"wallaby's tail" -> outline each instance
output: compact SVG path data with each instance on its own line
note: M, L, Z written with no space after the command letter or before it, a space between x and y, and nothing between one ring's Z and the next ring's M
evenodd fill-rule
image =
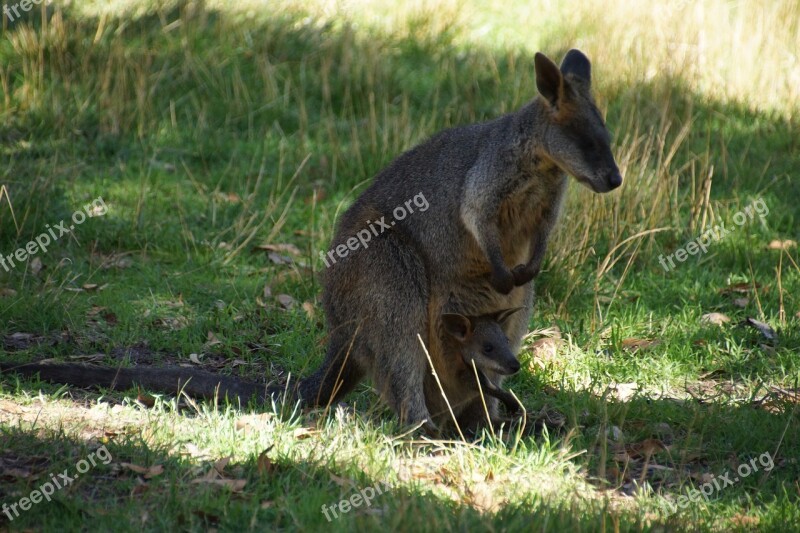
M182 391L190 396L211 399L223 399L227 397L230 401L238 401L245 406L252 398L261 403L268 402L272 396L276 398L284 392L282 388L268 386L228 376L219 375L196 369L171 366L165 367L149 367L115 368L79 363L35 363L14 365L0 362L0 373L15 373L25 376L38 376L41 380L81 387L100 387L116 390L126 390L138 385L150 390L163 393L176 394Z

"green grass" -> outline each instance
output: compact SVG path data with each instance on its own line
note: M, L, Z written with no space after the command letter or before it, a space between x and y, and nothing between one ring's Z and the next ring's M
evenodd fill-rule
M0 503L15 503L104 444L113 458L1 528L13 530L320 529L605 531L610 530L788 530L800 523L797 398L800 375L800 273L798 248L768 249L772 239L800 241L800 186L794 178L800 163L800 3L710 1L695 5L586 2L580 7L515 1L505 10L490 2L385 5L365 0L332 5L311 1L220 3L59 3L3 25L0 59L0 254L10 254L99 196L110 206L107 213L78 225L33 262L0 273L0 354L11 361L96 355L102 364L188 364L193 353L207 369L266 381L307 374L320 362L326 341L318 277L336 219L376 173L399 153L445 127L496 117L534 97L533 52L542 50L558 60L569 47L581 47L593 60L597 96L615 138L615 153L626 180L621 190L599 198L574 184L537 288L538 298L520 373L507 383L533 413L547 407L565 414L565 431L536 438L504 435L470 443L422 441L404 431L366 383L336 409L274 414L270 407L242 408L197 404L186 398L150 401L133 394L86 392L4 375L0 377ZM667 503L769 452L773 465L672 513ZM667 272L658 261L720 222L734 231ZM382 482L391 487L372 502L329 523L320 509ZM257 244L296 244L292 264L275 264ZM534 345L541 330L557 324L561 333L555 354ZM733 216L759 199L770 212L738 227ZM739 323L752 316L779 330L776 342ZM721 326L703 323L703 314L721 312L732 319ZM121 463L164 469L149 479ZM297 305L285 310L276 298L291 294ZM631 338L659 342L631 350ZM214 462L229 456L231 460L214 475Z

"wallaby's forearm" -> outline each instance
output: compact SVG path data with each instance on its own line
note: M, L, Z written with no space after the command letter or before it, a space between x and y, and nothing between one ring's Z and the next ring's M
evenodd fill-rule
M82 387L98 387L116 390L128 390L137 385L152 391L171 394L176 394L182 391L191 396L209 399L220 399L239 400L243 405L254 398L263 403L270 395L266 385L257 384L232 377L219 375L196 369L171 366L165 367L137 367L115 368L79 363L37 363L14 365L2 362L0 369L3 373L16 373L25 376L37 376L42 380Z
M478 369L477 372L482 391L487 395L498 399L505 405L509 412L518 412L520 409L520 405L517 399L513 395L499 387L498 387L486 377L482 370Z
M499 196L490 194L489 190L482 190L477 185L468 183L464 204L461 210L461 218L467 229L472 234L489 263L491 268L490 281L493 288L502 294L508 294L514 287L514 276L511 270L506 264L502 252L502 241L499 227L496 221L499 209ZM486 172L485 168L475 172Z
M517 265L512 271L515 286L521 286L533 280L539 274L547 246L547 233L542 231L534 233L531 244L532 254L530 260L525 264Z

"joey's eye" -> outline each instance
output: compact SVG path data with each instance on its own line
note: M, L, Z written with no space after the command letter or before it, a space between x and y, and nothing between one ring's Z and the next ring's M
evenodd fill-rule
M492 344L486 343L483 345L483 349L484 353L489 353L493 351L494 347Z

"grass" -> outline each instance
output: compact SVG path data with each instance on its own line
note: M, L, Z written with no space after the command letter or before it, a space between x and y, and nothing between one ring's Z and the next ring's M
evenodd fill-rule
M366 384L333 410L276 414L270 407L240 408L138 394L88 392L2 375L0 384L0 503L12 504L104 444L113 458L1 527L11 530L313 529L491 530L787 530L800 524L797 395L800 366L800 271L797 248L769 249L771 240L800 240L800 187L794 177L800 158L800 5L797 1L583 2L580 8L557 2L457 2L288 2L208 2L57 2L3 23L0 55L0 251L6 256L100 196L109 212L87 220L35 258L0 274L0 350L7 361L86 358L109 365L184 363L264 381L306 374L320 361L325 343L318 277L336 219L382 166L403 151L445 127L486 119L514 109L535 95L532 54L541 49L555 59L577 46L593 60L596 92L615 139L615 153L626 180L621 190L599 198L574 184L542 275L521 372L508 383L531 411L554 408L566 416L565 432L538 437L485 437L476 443L422 441L402 430ZM721 222L732 232L667 272L658 261ZM759 470L674 511L670 504L714 477L732 474L755 458ZM391 487L372 502L328 522L320 510L380 482ZM735 215L760 200L769 212L739 225ZM751 317L778 329L777 341L739 323ZM298 253L282 251L272 260L262 244L294 244ZM701 320L712 311L731 319L719 326Z

